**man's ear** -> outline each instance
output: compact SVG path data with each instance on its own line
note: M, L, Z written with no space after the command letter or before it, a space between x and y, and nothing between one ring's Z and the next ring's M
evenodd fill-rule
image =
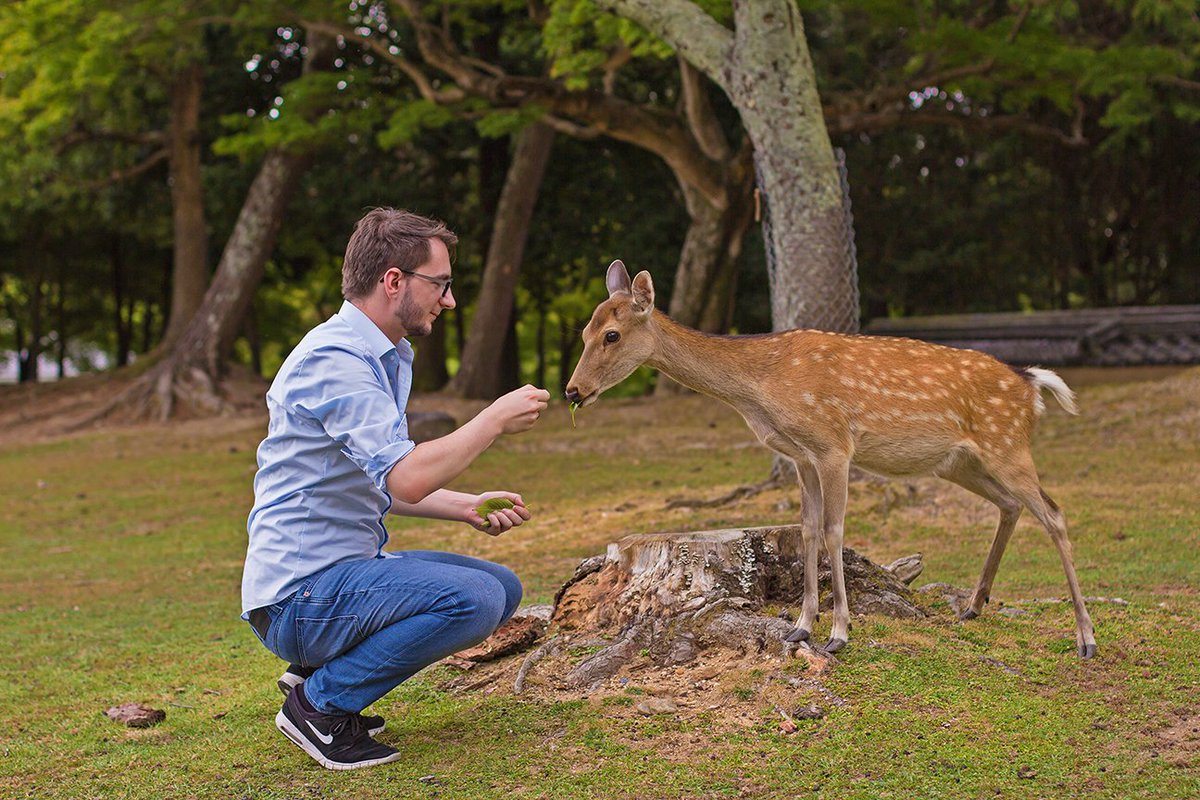
M611 297L618 293L631 293L631 281L625 266L622 261L618 259L613 261L608 268L606 276L606 285Z
M648 271L643 270L636 275L632 282L633 307L638 313L647 314L654 309L654 289L651 276Z

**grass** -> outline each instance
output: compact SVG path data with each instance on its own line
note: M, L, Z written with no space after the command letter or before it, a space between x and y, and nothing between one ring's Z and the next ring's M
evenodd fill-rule
M789 683L801 667L751 669L723 683L728 701L690 714L642 716L633 711L643 691L635 674L621 696L558 701L439 691L446 670L437 668L400 687L372 709L389 718L384 740L402 749L404 760L382 769L333 774L317 767L273 729L280 665L237 618L241 562L261 417L122 428L32 442L8 435L0 461L0 798L479 798L656 798L785 797L816 792L830 797L1200 797L1200 595L1194 579L1200 571L1200 370L1162 381L1086 387L1079 419L1052 410L1044 420L1035 451L1047 490L1067 511L1084 593L1129 601L1091 603L1101 654L1091 663L1076 659L1068 603L1023 603L1018 616L999 615L995 605L1064 595L1061 566L1045 534L1023 518L999 571L992 608L967 625L942 614L920 622L856 618L851 643L820 689ZM459 481L460 487L518 489L537 514L533 523L497 540L445 522L394 523L392 546L452 549L502 561L523 576L529 601L546 602L579 561L625 533L794 522L798 490L776 490L723 509L665 510L668 497L711 496L764 476L770 461L732 412L703 398L605 401L578 414L574 431L565 404L528 435L500 442ZM995 519L987 505L956 488L924 481L853 484L846 542L880 563L920 550L929 580L969 587L981 566ZM167 710L165 723L137 732L107 720L104 709L131 700ZM785 736L776 709L812 704L826 712Z

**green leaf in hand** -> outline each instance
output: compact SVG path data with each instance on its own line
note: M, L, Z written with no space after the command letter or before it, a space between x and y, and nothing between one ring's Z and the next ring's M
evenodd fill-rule
M502 510L515 508L513 502L504 498L492 498L479 505L475 508L476 513L483 518L483 527L490 527L490 521L486 519L488 514Z

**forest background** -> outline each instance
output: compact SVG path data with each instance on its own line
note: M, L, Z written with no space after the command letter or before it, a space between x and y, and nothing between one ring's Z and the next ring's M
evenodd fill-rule
M757 332L772 328L763 227L756 223L755 156L742 116L717 85L658 36L606 8L637 15L638 2L565 0L238 3L227 0L20 0L0 9L0 344L13 378L26 381L157 360L181 346L206 349L201 370L216 388L235 364L269 379L296 340L340 305L340 257L354 223L369 206L394 205L445 219L460 235L454 290L459 305L418 349L417 387L484 399L526 381L560 389L578 352L578 332L603 291L602 270L613 257L652 272L671 315L707 331ZM1188 0L802 2L767 4L800 10L829 140L846 154L860 294L840 293L857 307L836 328L881 316L1200 302L1200 79L1200 17ZM188 343L184 334L221 267L232 274L224 292L209 292L224 326ZM686 6L731 29L738 3L707 0ZM645 392L654 376L641 372L623 390ZM802 251L786 267L804 269Z

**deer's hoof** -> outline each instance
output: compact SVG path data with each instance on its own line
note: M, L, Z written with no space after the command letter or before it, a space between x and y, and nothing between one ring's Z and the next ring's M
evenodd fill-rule
M790 632L785 638L785 641L795 643L809 640L811 633L809 630L797 627Z
M1093 658L1097 651L1097 645L1093 643L1089 644L1078 646L1078 651L1080 658L1085 660Z
M959 618L962 621L968 621L974 619L979 616L978 612L971 609L968 609L960 613Z
M844 648L847 643L845 639L835 638L831 638L825 645L823 649L828 653L834 653L839 651Z

